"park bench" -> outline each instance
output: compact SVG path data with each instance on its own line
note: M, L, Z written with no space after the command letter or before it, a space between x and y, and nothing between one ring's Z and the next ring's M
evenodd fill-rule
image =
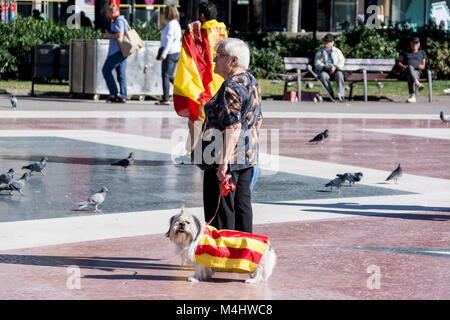
M399 80L396 76L391 75L396 63L396 59L362 59L346 58L344 70L350 73L346 80L350 82L350 89L349 100L352 100L353 89L356 83L362 81L364 86L364 101L368 102L367 83L370 82L396 82L400 81L404 82L403 80ZM426 81L428 82L429 96L429 102L432 103L432 75L430 70L427 70L427 78L420 79L421 82Z
M364 90L364 101L368 102L367 82L394 82L403 81L399 80L395 77L390 77L392 71L396 63L396 59L361 59L347 58L345 63L344 70L350 74L345 80L351 82L350 87L349 100L353 99L353 90L357 82L363 82ZM314 81L315 79L307 70L310 59L306 57L284 57L284 65L286 73L282 74L278 74L285 82L284 89L284 93L287 93L288 83L291 82L297 81L298 85L298 93L299 101L301 101L301 81ZM427 79L420 79L420 81L427 81L429 90L429 102L432 102L432 75L430 70L427 70Z
M305 57L284 57L284 67L286 73L282 74L277 74L284 82L284 93L286 93L288 88L288 84L291 82L297 81L298 88L297 92L299 103L301 100L301 89L302 81L311 81L316 80L309 73L309 71L307 71L307 67L310 62L310 59Z

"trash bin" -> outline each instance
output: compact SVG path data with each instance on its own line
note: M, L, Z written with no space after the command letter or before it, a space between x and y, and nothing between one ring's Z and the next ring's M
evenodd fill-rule
M71 93L92 94L96 100L101 95L108 95L109 93L107 86L102 73L102 68L107 57L109 46L109 40L87 40L73 39L70 43L70 89ZM144 47L140 50L127 58L127 90L128 96L138 96L141 100L147 95L163 95L161 75L161 61L155 60L160 43L159 41L144 41ZM112 73L116 76L115 72Z
M69 60L70 62L69 55L69 50L70 46L68 45L59 45L58 58L57 62L58 64L57 70L57 74L56 78L60 80L69 80Z
M55 63L54 63L57 58L57 54L56 50L60 46L51 44L42 44L40 45L36 45L32 51L32 66L33 70L32 77L35 78L53 78L56 76L55 71Z
M84 44L85 40L81 39L73 39L70 41L69 60L69 87L71 93L84 93L84 68Z

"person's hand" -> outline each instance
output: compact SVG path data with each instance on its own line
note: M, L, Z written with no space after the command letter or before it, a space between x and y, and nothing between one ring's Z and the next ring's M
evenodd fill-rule
M226 164L220 164L217 170L216 176L217 175L219 181L222 182L227 176L226 171L227 173L228 167Z
M163 61L167 58L166 57L160 56L159 60L162 61Z
M105 38L109 38L111 34L106 30L105 29L104 36Z
M419 70L424 70L425 68L425 66L424 65L420 65L416 68Z
M329 67L331 68L329 69L331 74L333 74L336 70L336 66L332 65L334 66Z

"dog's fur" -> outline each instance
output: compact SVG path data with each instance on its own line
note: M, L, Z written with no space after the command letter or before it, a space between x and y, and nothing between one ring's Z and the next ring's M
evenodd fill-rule
M183 266L186 261L195 265L195 274L192 276L186 279L191 282L205 281L211 278L214 272L214 269L195 263L195 252L206 227L204 223L195 216L184 212L183 208L180 214L172 216L170 220L170 227L166 235L175 245L177 250L177 254L181 257ZM246 283L256 283L262 281L266 281L271 275L276 263L276 255L270 242L268 242L266 249L258 265L252 274L250 272L250 279L246 279Z

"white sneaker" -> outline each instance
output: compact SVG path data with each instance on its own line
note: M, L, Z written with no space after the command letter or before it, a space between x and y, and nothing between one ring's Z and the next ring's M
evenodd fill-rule
M410 103L416 103L416 97L414 96L409 96L411 97L407 99L407 102Z
M424 85L423 84L419 82L419 83L416 84L416 86L418 90L418 91L422 91L424 89Z
M175 162L178 164L192 164L191 158L187 155L185 155L175 158Z

